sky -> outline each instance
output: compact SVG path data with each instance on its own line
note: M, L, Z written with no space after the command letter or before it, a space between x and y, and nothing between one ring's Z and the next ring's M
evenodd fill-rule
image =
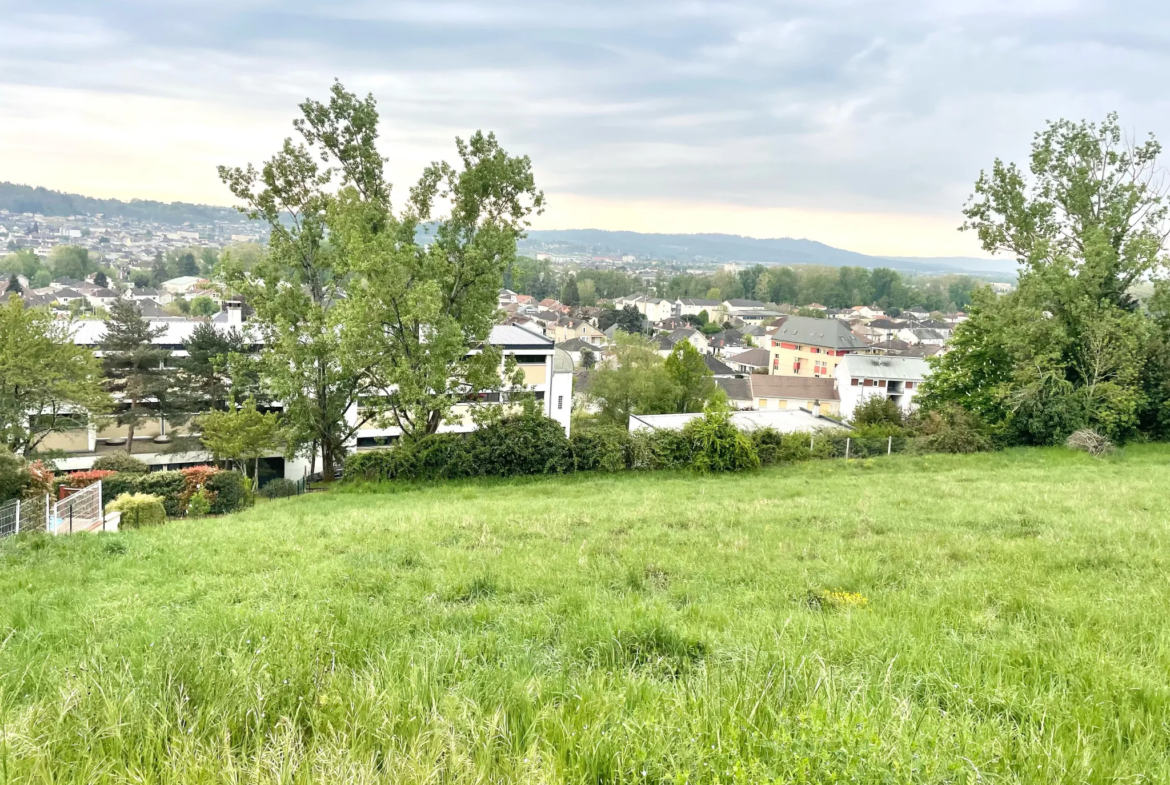
M1170 140L1170 4L1160 0L672 0L668 1L274 0L0 0L0 179L94 196L232 204L214 166L261 162L279 147L304 97L325 98L334 77L358 93L373 92L382 114L381 144L400 194L431 160L454 157L454 137L492 130L511 153L529 155L549 203L536 228L593 228L654 232L723 232L760 237L805 237L863 253L905 256L980 256L975 238L956 229L975 178L997 158L1024 161L1033 134L1050 118L1097 119L1116 109L1126 128Z

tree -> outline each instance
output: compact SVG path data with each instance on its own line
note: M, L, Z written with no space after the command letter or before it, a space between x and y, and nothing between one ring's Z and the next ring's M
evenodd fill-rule
M187 356L175 360L181 378L178 386L184 392L186 410L195 413L225 409L233 392L239 397L256 395L259 382L254 368L249 368L245 361L249 359L249 348L239 331L234 329L222 331L210 323L200 323L183 346Z
M155 288L161 287L164 282L172 277L169 270L162 252L157 252L152 262L150 273L151 278L150 285Z
M53 274L57 278L84 279L95 267L89 257L88 250L77 246L63 245L54 248L50 254L49 264Z
M259 459L271 453L280 451L283 446L283 435L279 416L276 412L263 413L258 410L255 399L250 398L241 406L230 405L224 410L210 411L199 418L200 440L206 448L217 460L229 461L248 475L248 462L252 462L253 488L258 487L259 473Z
M582 349L581 354L581 359L582 367L587 370L593 369L596 365L596 354L589 348L587 347Z
M562 305L577 306L581 304L580 297L576 280L571 274L567 280L561 298Z
M10 276L5 293L5 295L19 295L23 293L23 288L15 272Z
M716 394L718 389L711 371L707 366L702 354L687 339L676 344L666 359L664 365L666 373L676 388L675 411L683 413L702 411L706 405Z
M1156 324L1139 311L1129 289L1136 281L1165 273L1164 240L1167 234L1166 193L1157 160L1161 147L1152 137L1140 144L1126 144L1115 114L1100 124L1053 121L1034 139L1028 176L1015 165L996 160L990 173L982 172L966 208L964 229L975 232L988 253L1010 253L1020 262L1019 288L1000 298L975 290L969 319L955 331L952 351L940 359L924 390L924 403L937 409L953 403L979 414L1010 442L1045 444L1062 442L1074 431L1088 427L1118 441L1137 431L1147 405L1149 345L1157 340Z
M598 316L597 323L598 329L604 332L617 323L618 311L608 304L601 308Z
M194 277L199 275L199 268L194 254L189 251L182 254L178 257L176 269L178 276L187 276Z
M109 407L109 398L103 389L100 363L89 349L74 344L71 335L72 326L69 322L56 319L45 308L27 308L19 296L8 296L0 307L0 435L6 448L13 453L32 454L52 430L76 426L91 416L104 412Z
M640 334L645 332L646 328L646 321L644 316L632 305L625 305L622 310L617 312L614 324L616 324L618 329L630 334Z
M756 300L763 302L769 302L772 291L772 276L767 272L763 272L757 277L754 289L754 296Z
M192 316L201 316L208 317L218 313L220 309L213 299L205 295L196 296L190 303L189 312Z
M583 279L577 283L579 295L580 305L584 306L595 307L597 303L597 296L595 282L591 279Z
M109 281L105 273L99 270L96 274L93 282L95 286L104 287L109 287Z
M106 323L106 333L100 344L103 354L102 361L107 379L107 388L121 404L114 415L115 423L128 428L127 453L131 452L135 431L142 422L171 414L169 371L164 367L172 352L155 344L154 340L165 332L165 328L152 328L142 316L136 304L128 299L119 298L111 308L110 317Z
M43 288L48 286L52 281L52 276L49 270L45 269L40 269L35 273L32 283L34 288Z
M618 333L615 338L613 363L592 371L588 394L598 405L602 417L626 428L631 414L667 413L674 410L680 392L666 372L663 360L657 353L655 345L642 335Z
M132 287L137 288L149 288L152 284L152 278L150 273L145 271L136 271L132 274L131 279Z

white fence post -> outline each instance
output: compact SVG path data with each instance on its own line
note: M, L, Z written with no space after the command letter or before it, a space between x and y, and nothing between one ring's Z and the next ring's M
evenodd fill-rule
M16 506L15 531L14 533L18 535L20 532L21 508L21 499L18 497L16 501Z
M888 456L892 454L892 435L889 437L887 454Z
M846 448L845 459L848 460L850 456L851 437L847 437L847 443Z
M99 479L97 484L98 488L97 500L98 512L98 519L100 524L101 524L99 528L104 531L105 517L104 512L102 480Z

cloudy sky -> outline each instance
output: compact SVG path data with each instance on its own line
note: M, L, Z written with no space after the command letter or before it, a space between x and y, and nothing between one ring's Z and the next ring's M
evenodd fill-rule
M971 236L956 232L960 208L978 172L997 156L1020 160L1046 117L1097 118L1115 108L1128 128L1170 139L1170 5L1162 0L756 0L580 1L472 0L101 0L0 0L0 179L95 195L230 204L213 166L263 160L289 132L298 100L325 95L334 76L358 92L373 91L382 112L384 148L401 193L428 160L452 156L454 136L493 129L510 151L530 154L551 205L539 228L598 228L672 232L721 231L763 237L808 237L853 250L890 255L980 255Z

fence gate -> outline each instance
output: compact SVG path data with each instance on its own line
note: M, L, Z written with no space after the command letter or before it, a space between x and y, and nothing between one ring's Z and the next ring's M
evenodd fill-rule
M104 518L102 506L102 485L100 481L85 488L77 490L56 502L49 517L48 528L51 534L68 534L85 531L101 531L104 527Z
M39 531L45 531L47 523L47 513L51 507L49 495L37 498L12 500L0 505L0 537L11 536L22 532Z

